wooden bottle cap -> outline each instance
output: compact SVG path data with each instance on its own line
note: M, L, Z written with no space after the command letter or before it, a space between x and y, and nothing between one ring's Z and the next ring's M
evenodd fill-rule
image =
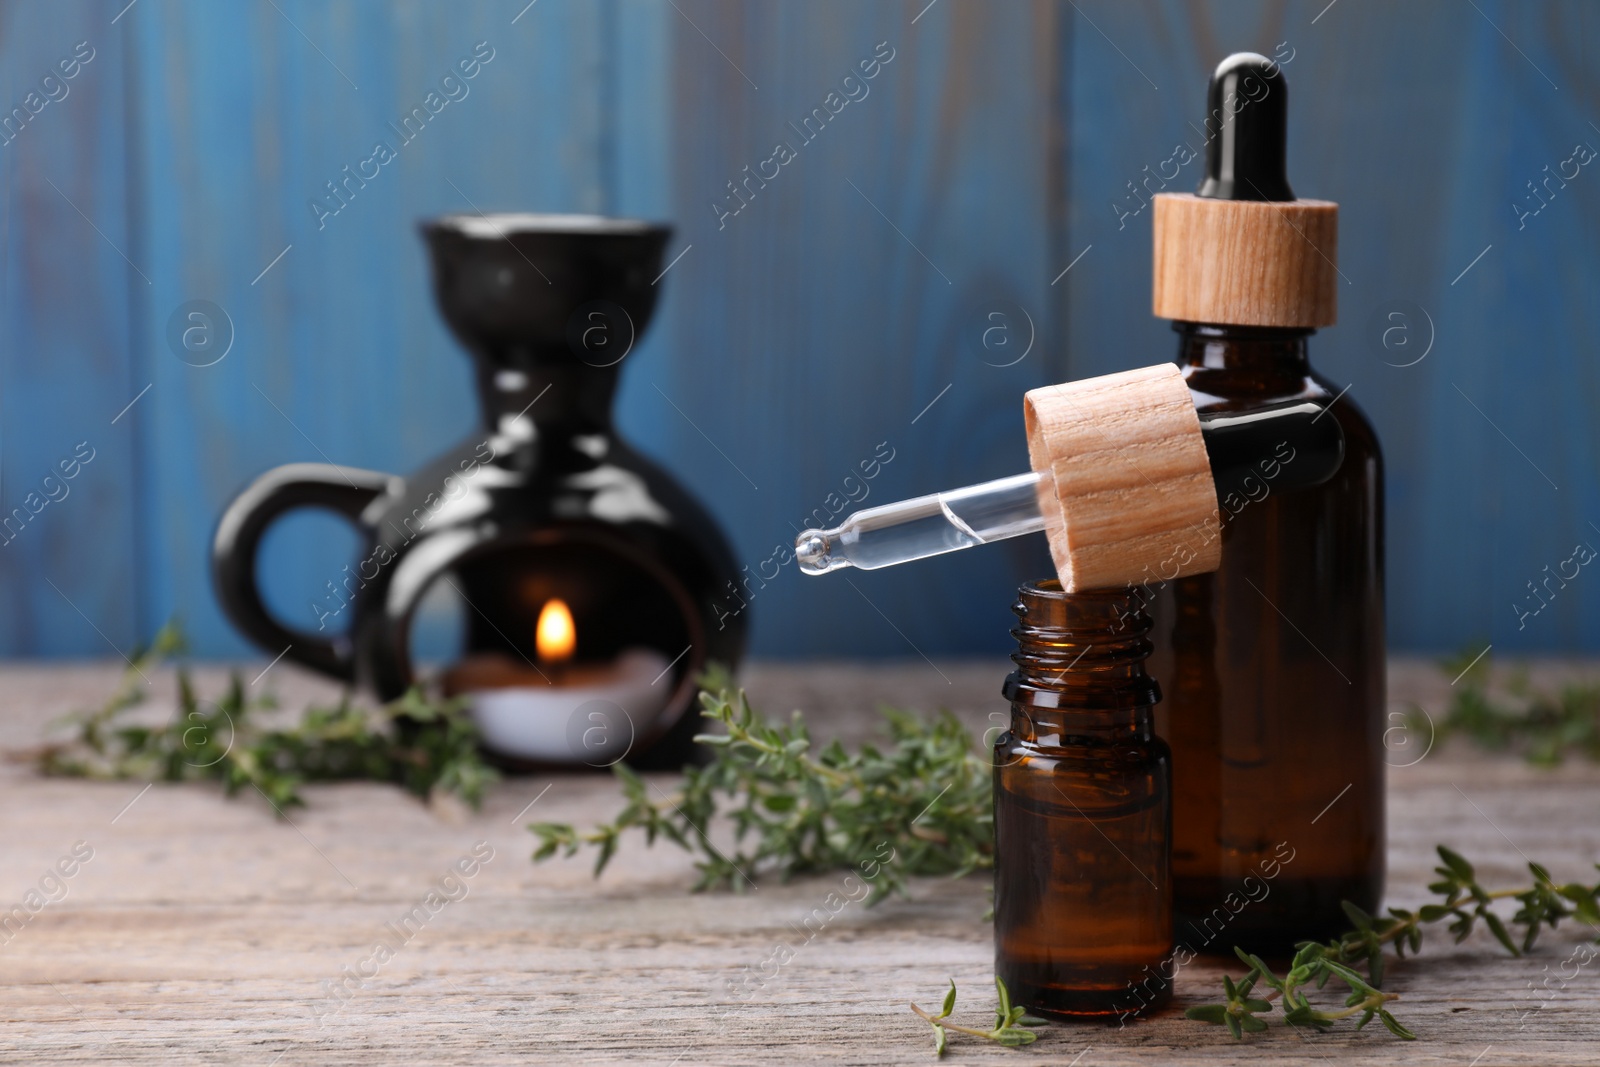
M1204 198L1189 194L1163 193L1153 196L1153 311L1157 317L1186 322L1284 327L1323 327L1336 322L1337 203L1317 200L1255 201Z
M1164 364L1031 390L1025 394L1025 419L1032 470L1053 476L1040 482L1040 504L1051 552L1062 586L1067 591L1124 586L1141 581L1173 578L1215 570L1221 563L1220 516L1212 472L1191 394L1175 364Z

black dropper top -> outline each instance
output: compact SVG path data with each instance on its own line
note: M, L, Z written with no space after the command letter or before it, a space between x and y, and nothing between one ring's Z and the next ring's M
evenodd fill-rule
M1216 69L1209 82L1205 127L1207 138L1206 176L1196 193L1200 197L1241 201L1291 201L1296 199L1285 174L1287 102L1287 83L1278 64L1257 53L1241 52L1227 57Z

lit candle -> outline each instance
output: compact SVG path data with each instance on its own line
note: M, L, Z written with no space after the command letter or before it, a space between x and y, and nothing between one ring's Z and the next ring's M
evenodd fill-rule
M609 663L571 663L576 647L576 626L566 602L552 598L542 608L534 631L538 665L497 653L470 654L443 676L445 694L465 696L485 746L507 755L544 762L579 762L602 767L623 758L635 741L647 735L675 687L668 675L668 658L652 648L627 648Z

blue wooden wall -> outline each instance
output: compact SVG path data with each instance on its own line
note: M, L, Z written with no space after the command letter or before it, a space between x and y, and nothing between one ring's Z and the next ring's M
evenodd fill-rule
M244 655L210 593L206 550L219 509L250 477L279 462L325 460L404 472L468 431L474 419L466 363L434 315L415 220L445 211L522 209L633 214L677 221L661 312L627 366L618 412L627 434L682 475L722 519L752 571L881 446L895 455L870 486L869 504L1023 469L1019 394L1033 385L1170 359L1172 334L1149 314L1149 216L1127 192L1200 122L1207 70L1229 50L1277 52L1294 93L1290 162L1297 192L1342 202L1340 324L1313 339L1314 360L1375 418L1389 455L1390 637L1397 648L1440 650L1493 640L1498 652L1600 648L1600 579L1583 571L1534 616L1529 589L1600 533L1593 329L1600 223L1600 179L1585 167L1532 216L1529 189L1585 142L1600 147L1600 12L1583 3L1226 3L730 2L723 0L560 0L366 4L284 0L21 0L0 5L0 90L9 109L33 91L56 94L0 152L0 508L56 495L0 552L0 654L111 656L178 614L205 655ZM1004 649L1011 588L1048 568L1042 544L1014 543L892 571L804 579L790 568L751 600L756 651L770 655L934 655ZM337 521L308 515L283 524L265 547L270 600L290 622L313 623L308 605L355 548ZM319 219L309 204L482 41L494 52L468 89L334 216ZM167 340L173 313L194 300L218 305L231 323L231 349L210 367L179 360ZM728 189L784 141L797 151L775 179L738 201ZM808 141L792 129L833 91L854 98ZM83 41L94 53L69 81L39 85ZM842 81L876 58L871 80ZM1191 163L1172 188L1198 181Z

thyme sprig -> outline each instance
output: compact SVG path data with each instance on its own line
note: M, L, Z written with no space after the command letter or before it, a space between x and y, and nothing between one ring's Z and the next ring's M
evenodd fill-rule
M1600 685L1593 681L1566 684L1555 691L1534 688L1524 667L1508 672L1501 687L1509 700L1498 698L1490 692L1491 658L1468 651L1441 665L1457 681L1442 719L1431 722L1420 708L1412 712L1409 726L1421 737L1432 728L1436 742L1454 735L1466 736L1483 749L1499 752L1520 751L1530 763L1546 766L1559 764L1571 752L1600 763Z
M644 780L620 763L613 766L627 803L616 819L581 831L569 824L540 822L527 827L540 841L533 855L535 862L593 847L597 877L613 858L624 831L642 829L648 845L662 837L695 856L699 877L694 889L743 889L758 872L773 871L785 879L797 874L872 865L870 902L904 889L908 875L960 875L993 866L991 766L964 726L946 711L930 719L883 708L890 747L867 745L850 753L837 741L816 749L799 711L785 724L760 717L742 690L735 690L724 673L704 680L700 714L722 729L696 738L714 750L707 766L685 768L683 783L670 793ZM713 844L705 832L719 813L732 819L735 844L731 852Z
M1262 959L1236 947L1237 956L1251 968L1238 982L1224 975L1225 1002L1191 1007L1186 1012L1188 1019L1225 1024L1236 1039L1246 1033L1268 1030L1268 1022L1258 1016L1273 1009L1273 1000L1281 998L1285 1023L1325 1031L1339 1021L1361 1014L1357 1029L1361 1029L1376 1015L1394 1035L1410 1041L1416 1036L1395 1019L1385 1006L1400 995L1383 992L1351 969L1329 956L1325 945L1302 942L1286 974L1279 978ZM1303 990L1310 985L1322 989L1331 977L1336 977L1351 989L1342 1011L1324 1011L1313 1007ZM1258 981L1273 991L1263 996L1251 996Z
M185 650L181 629L169 622L147 647L135 653L116 690L99 708L66 717L75 732L68 739L45 745L32 755L45 774L98 778L177 781L218 780L228 796L253 785L279 810L304 804L299 788L308 781L373 780L393 782L422 797L437 792L456 795L476 806L497 774L479 755L476 728L457 703L435 703L416 688L387 706L372 710L353 703L347 693L336 705L307 707L297 724L281 727L262 724L261 714L278 706L271 694L253 695L235 672L222 695L213 701L201 699L186 668L177 669L178 705L173 719L155 726L127 721L126 713L143 702L146 673Z
M909 1004L910 1010L929 1023L933 1032L936 1056L942 1057L948 1049L948 1035L951 1031L994 1042L1005 1047L1017 1047L1033 1043L1038 1036L1029 1028L1047 1025L1047 1020L1028 1014L1023 1006L1012 1006L1009 992L1003 981L997 975L995 982L998 1000L994 1026L987 1031L948 1022L955 1006L958 991L952 978L940 1012L936 1015L923 1010L913 1002Z
M1281 1002L1285 1024L1326 1030L1338 1021L1360 1015L1357 1030L1376 1017L1396 1036L1409 1041L1416 1037L1389 1012L1388 1004L1400 996L1380 991L1385 972L1385 947L1392 947L1398 959L1421 951L1424 926L1447 920L1455 944L1467 939L1481 920L1492 935L1514 957L1532 950L1542 927L1554 928L1566 917L1600 928L1600 884L1556 883L1542 865L1530 862L1531 886L1489 891L1479 882L1474 866L1451 848L1439 844L1438 880L1427 887L1443 899L1413 910L1391 907L1385 916L1373 916L1346 900L1343 906L1353 928L1326 943L1300 942L1287 974L1279 979L1261 959L1236 947L1235 952L1250 968L1239 981L1224 975L1224 1001L1188 1008L1185 1015L1198 1021L1226 1024L1235 1038L1269 1028L1266 1020L1259 1017L1272 1009L1274 999ZM1313 1006L1302 990L1313 983L1319 989L1336 976L1350 991L1342 1011L1323 1011ZM1520 906L1509 922L1522 930L1517 940L1491 905L1501 899L1515 899ZM1264 996L1252 996L1258 982L1273 990ZM1350 964L1365 964L1367 974L1361 976Z

